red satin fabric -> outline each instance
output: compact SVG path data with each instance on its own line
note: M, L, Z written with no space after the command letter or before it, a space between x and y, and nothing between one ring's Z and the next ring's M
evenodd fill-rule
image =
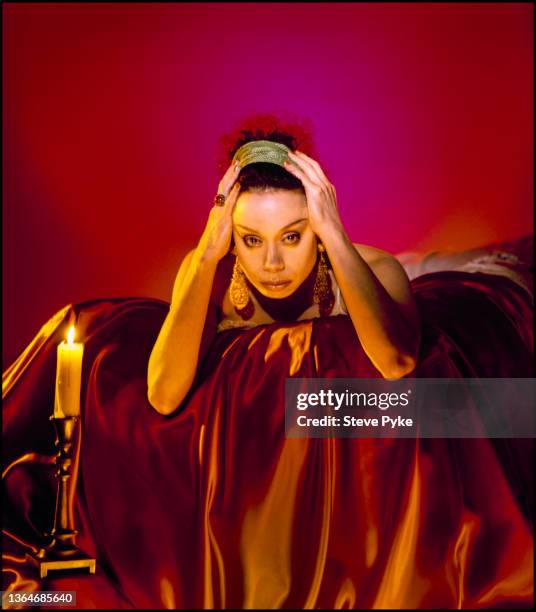
M5 479L4 589L77 590L77 608L464 608L533 607L532 440L446 439L286 439L284 428L284 382L286 377L379 377L361 347L349 318L342 316L224 331L214 338L191 392L177 412L164 418L148 404L146 376L149 355L169 306L157 300L131 298L93 301L66 307L48 322L20 358L4 373L4 471L10 467ZM508 279L481 274L441 271L411 281L423 321L423 343L418 368L413 377L532 377L532 306L527 293ZM54 509L53 455L55 435L49 419L53 406L56 347L73 321L85 345L82 391L82 430L74 511L80 547L98 560L96 575L53 576L41 581L22 561L25 549L39 545L39 533L51 527Z

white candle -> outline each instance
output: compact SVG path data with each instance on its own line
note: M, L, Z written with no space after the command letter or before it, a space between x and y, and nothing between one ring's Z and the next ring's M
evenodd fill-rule
M54 417L59 418L74 416L80 415L80 398L81 380L82 360L84 347L83 343L75 343L74 340L75 329L72 325L68 332L67 340L60 343L57 348L57 358Z

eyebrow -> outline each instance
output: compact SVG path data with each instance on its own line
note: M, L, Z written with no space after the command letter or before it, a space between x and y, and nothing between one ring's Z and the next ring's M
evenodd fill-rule
M284 226L281 230L282 231L288 228L304 221L305 221L309 220L307 218L304 218L297 220L290 223ZM257 230L255 230L239 224L236 224L236 226L242 229L255 233L261 233Z

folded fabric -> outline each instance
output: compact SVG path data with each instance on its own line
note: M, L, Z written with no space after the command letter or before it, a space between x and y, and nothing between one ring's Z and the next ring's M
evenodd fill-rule
M157 299L120 298L69 305L50 319L19 359L4 374L4 590L77 590L77 608L359 608L466 608L533 607L532 440L494 439L291 439L285 437L284 384L286 377L380 377L361 346L349 317L339 316L224 331L216 336L192 389L176 412L164 418L147 403L147 361L169 306ZM527 292L510 279L496 275L452 271L422 275L411 283L423 321L423 342L415 377L532 377L532 306ZM37 548L53 517L55 483L49 457L55 453L53 429L48 418L53 408L56 347L73 321L85 343L81 429L74 510L80 547L98 560L96 575L53 575L40 581L24 561L24 551Z

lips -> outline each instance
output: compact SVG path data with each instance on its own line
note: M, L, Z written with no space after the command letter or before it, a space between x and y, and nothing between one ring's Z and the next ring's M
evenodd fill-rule
M291 281L278 281L274 282L262 282L261 284L266 287L272 290L279 290L289 285Z

